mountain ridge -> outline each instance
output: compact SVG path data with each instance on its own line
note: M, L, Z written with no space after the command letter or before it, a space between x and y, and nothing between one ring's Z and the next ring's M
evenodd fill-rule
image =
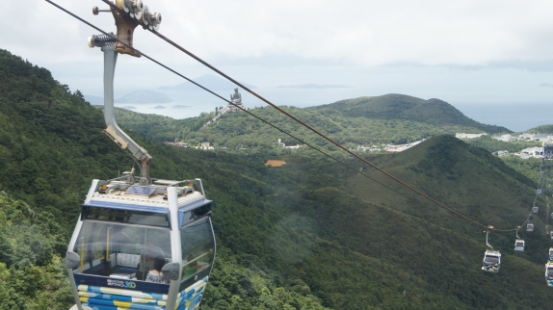
M327 114L339 114L350 117L363 117L371 119L383 119L387 120L400 119L415 121L431 124L440 125L446 124L453 125L460 125L477 128L489 133L500 133L504 132L511 133L513 132L504 127L482 124L467 117L453 106L446 102L437 98L433 98L426 100L408 95L396 94L387 94L381 96L361 97L350 99L341 100L334 103L308 108L314 111Z

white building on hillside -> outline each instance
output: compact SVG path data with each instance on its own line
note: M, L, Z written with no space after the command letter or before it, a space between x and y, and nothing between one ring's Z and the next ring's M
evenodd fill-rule
M455 137L461 139L470 139L479 138L479 137L487 135L487 133L474 134L460 133L456 133Z

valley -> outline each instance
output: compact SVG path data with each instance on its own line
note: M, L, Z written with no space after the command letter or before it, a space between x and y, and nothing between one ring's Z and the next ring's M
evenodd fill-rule
M215 114L180 120L117 109L118 122L153 156L151 172L154 177L176 180L202 178L208 198L215 202L212 216L218 248L215 266L205 293L201 310L254 309L345 309L549 309L553 299L543 277L551 240L546 232L545 207L533 217L536 231L519 233L527 242L526 252L513 251L515 232L493 232L489 241L503 253L502 269L497 275L480 271L485 246L482 228L420 198L359 161L342 154L320 138L311 135L270 108L258 108L251 111L339 157L357 170L349 169L306 148L294 151L277 147L277 138L290 146L298 143L241 113L227 113L212 125L201 127ZM134 161L101 132L105 126L101 109L86 102L82 94L56 82L48 70L34 65L0 49L0 187L7 195L0 195L0 308L12 310L67 309L74 303L62 258L91 180L115 178L132 167ZM481 124L467 118L445 102L392 94L378 97L364 97L308 109L289 107L285 109L352 149L360 145L425 141L398 154L362 153L364 157L427 194L479 222L507 230L522 224L533 203L537 184L535 162L509 162L492 155L490 150L452 137L456 132L493 134L510 133L507 128ZM205 151L166 145L161 142L183 140L191 145L208 142L217 147L226 147L232 151ZM285 160L282 167L265 167L268 159ZM394 192L359 174L359 170L390 187ZM543 206L547 202L540 196L537 203Z

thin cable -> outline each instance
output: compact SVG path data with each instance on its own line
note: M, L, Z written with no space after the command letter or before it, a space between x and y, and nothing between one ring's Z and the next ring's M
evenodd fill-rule
M489 225L485 225L462 214L444 205L414 188L356 154L341 145L295 117L262 97L218 70L186 50L179 46L179 48L189 55L244 89L266 102L278 110L316 133L332 143L386 175L408 188L445 209L460 217L480 226L497 231L510 231L517 230L517 228L513 229L504 230L493 228ZM205 87L190 79L147 55L132 47L119 39L114 37L115 40L127 47L140 53L142 56L208 92L226 102L236 107L259 120L306 145L341 164L359 173L385 187L399 194L424 206L427 206L420 202L388 186L353 167L342 162L310 144L296 137L254 114L230 101ZM44 0L47 2L98 31L105 35L111 36L111 35L83 19L60 6L49 0ZM118 7L106 0L101 0L106 3L120 11ZM150 31L171 42L171 41L155 31ZM173 45L178 46L174 41Z

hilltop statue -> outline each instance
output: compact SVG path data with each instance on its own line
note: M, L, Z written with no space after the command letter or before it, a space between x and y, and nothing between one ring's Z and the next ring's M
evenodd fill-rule
M241 95L238 91L238 88L235 88L234 91L235 91L234 94L231 94L231 98L230 96L232 102L239 105L242 104L241 99Z

